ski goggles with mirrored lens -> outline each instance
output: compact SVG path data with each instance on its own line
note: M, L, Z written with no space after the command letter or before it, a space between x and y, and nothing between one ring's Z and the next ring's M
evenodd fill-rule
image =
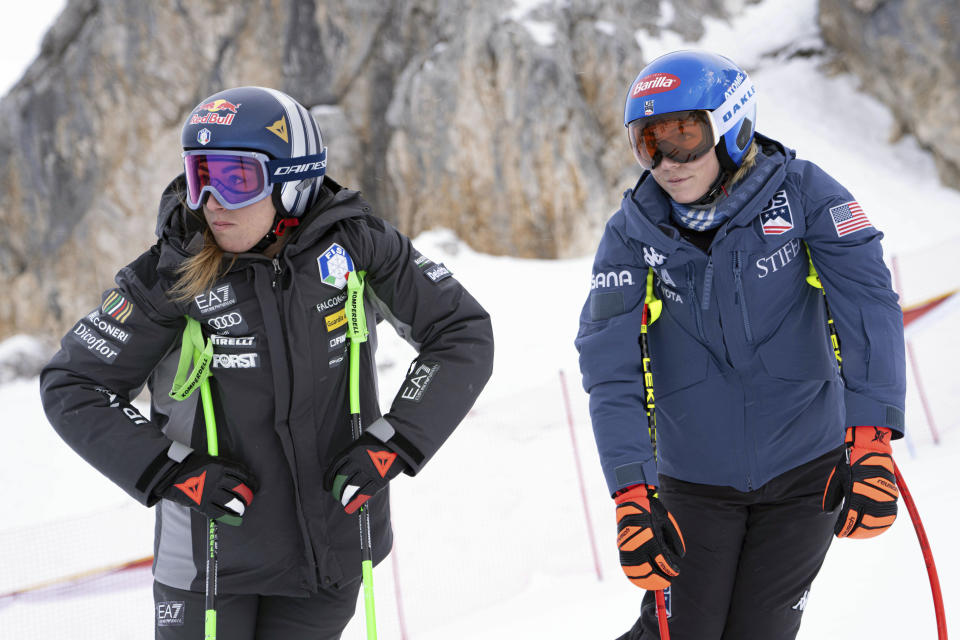
M190 209L200 209L205 193L213 194L225 208L235 210L259 201L271 194L274 184L324 176L326 163L326 146L321 153L293 158L271 159L263 153L248 151L222 150L196 150L183 152L187 191L187 204Z
M719 142L719 133L710 112L701 110L672 112L643 118L631 122L628 127L628 134L635 157L643 168L649 170L658 166L664 157L679 163L691 162L705 155Z

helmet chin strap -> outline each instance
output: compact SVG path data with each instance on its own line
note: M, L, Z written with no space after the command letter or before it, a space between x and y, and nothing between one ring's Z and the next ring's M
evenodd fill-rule
M300 222L299 218L291 217L284 217L279 212L275 215L274 222L274 227L255 245L249 250L252 252L262 253L280 237L284 235L288 228L298 226Z
M726 170L722 168L718 171L717 177L708 189L704 196L693 202L686 204L693 206L700 206L710 204L719 197L721 193L725 193L724 185L729 178L731 174Z

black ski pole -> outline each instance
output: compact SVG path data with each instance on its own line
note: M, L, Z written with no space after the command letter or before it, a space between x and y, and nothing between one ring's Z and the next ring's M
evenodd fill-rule
M658 456L657 446L655 404L652 369L648 343L648 332L649 302L653 297L653 270L649 268L646 283L646 291L641 318L641 330L639 341L641 352L645 398L644 402L647 416L648 431L655 460ZM670 640L669 627L667 619L664 590L655 590L655 599L659 633L661 640Z

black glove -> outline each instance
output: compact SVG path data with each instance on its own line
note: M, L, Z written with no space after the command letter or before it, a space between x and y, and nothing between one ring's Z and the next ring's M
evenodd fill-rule
M352 514L374 495L385 488L389 481L408 468L406 463L390 446L365 431L361 437L336 455L324 477L324 489L331 492L348 514Z
M252 501L257 485L251 473L241 464L221 458L215 458L194 450L174 468L154 491L158 496L189 507L226 525L239 526L246 509Z

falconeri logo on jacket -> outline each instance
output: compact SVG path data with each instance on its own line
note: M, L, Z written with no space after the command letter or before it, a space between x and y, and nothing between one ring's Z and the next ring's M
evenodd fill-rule
M320 273L322 281L326 284L341 290L346 286L347 279L347 274L354 270L354 264L352 259L346 250L337 243L333 243L324 253L317 258Z
M342 304L347 300L347 292L342 292L316 305L317 310L322 313Z

